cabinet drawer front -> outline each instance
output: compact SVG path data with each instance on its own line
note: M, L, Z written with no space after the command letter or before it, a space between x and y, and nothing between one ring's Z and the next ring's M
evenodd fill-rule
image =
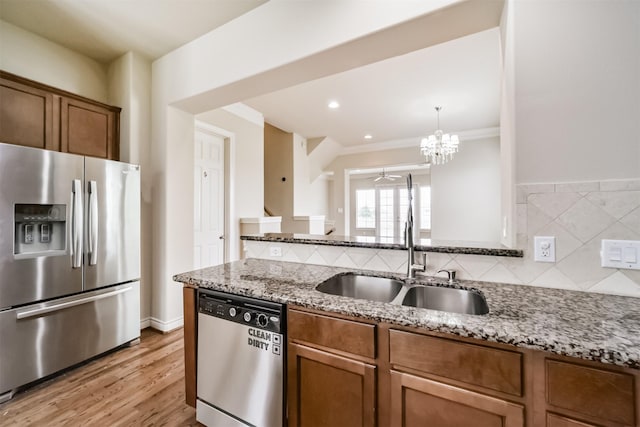
M292 310L288 311L288 334L290 339L302 341L370 358L375 358L375 325L340 319Z
M392 365L405 367L502 392L516 396L522 396L522 355L518 353L471 344L463 343L401 331L390 330L390 360Z
M606 420L622 423L626 425L634 425L635 421L634 398L634 377L630 375L614 372L568 363L551 360L546 360L547 400L549 404Z

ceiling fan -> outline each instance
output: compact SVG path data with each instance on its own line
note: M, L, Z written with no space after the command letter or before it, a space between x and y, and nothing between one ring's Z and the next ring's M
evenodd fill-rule
M385 172L384 167L382 170L374 180L374 182L377 182L381 180L393 181L398 178L402 178L401 177L400 175L395 175L389 174Z

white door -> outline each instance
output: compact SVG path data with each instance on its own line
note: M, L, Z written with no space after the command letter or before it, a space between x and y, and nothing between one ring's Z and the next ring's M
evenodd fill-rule
M224 257L224 137L196 128L195 132L194 187L194 268L201 268L224 263Z

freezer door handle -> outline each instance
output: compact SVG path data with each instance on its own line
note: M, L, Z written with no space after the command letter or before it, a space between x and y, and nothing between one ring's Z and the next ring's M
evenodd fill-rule
M88 297L84 297L49 306L44 307L20 310L16 311L16 318L19 320L39 316L48 313L92 302L127 292L133 288L130 286L125 288L115 290Z
M82 182L78 179L74 179L72 183L72 193L73 197L72 202L72 213L71 221L72 223L71 246L72 268L82 268L82 251L83 229L83 217L82 186Z
M89 223L88 226L89 228L88 239L89 265L96 265L97 261L98 243L98 193L97 182L93 180L89 182L88 192L89 194L89 208L88 219Z

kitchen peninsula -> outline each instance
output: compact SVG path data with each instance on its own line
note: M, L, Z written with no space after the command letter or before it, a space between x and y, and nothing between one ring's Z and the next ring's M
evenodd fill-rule
M298 425L303 418L325 416L337 420L359 420L362 425L395 425L408 417L437 417L445 412L459 416L461 421L486 417L486 425L522 425L577 426L592 425L637 426L640 421L640 315L636 298L594 294L562 290L471 281L461 281L453 286L476 289L484 294L491 311L486 315L464 315L324 294L315 289L318 284L335 275L349 273L355 270L336 267L255 259L248 259L174 276L174 280L184 283L186 382L188 403L195 403L195 364L196 292L199 287L286 304L288 319L288 385L289 425ZM309 380L318 376L358 391L358 399L344 405L333 386L316 387ZM426 277L416 279L418 284L452 286L441 280ZM397 278L398 274L362 271L356 273Z
M390 237L366 236L311 235L305 234L279 233L265 233L263 234L245 235L241 236L241 240L279 243L302 244L360 248L402 250L406 249L403 239ZM455 241L444 241L428 239L415 239L415 250L424 252L499 256L514 257L523 257L523 250L507 248L499 243Z

